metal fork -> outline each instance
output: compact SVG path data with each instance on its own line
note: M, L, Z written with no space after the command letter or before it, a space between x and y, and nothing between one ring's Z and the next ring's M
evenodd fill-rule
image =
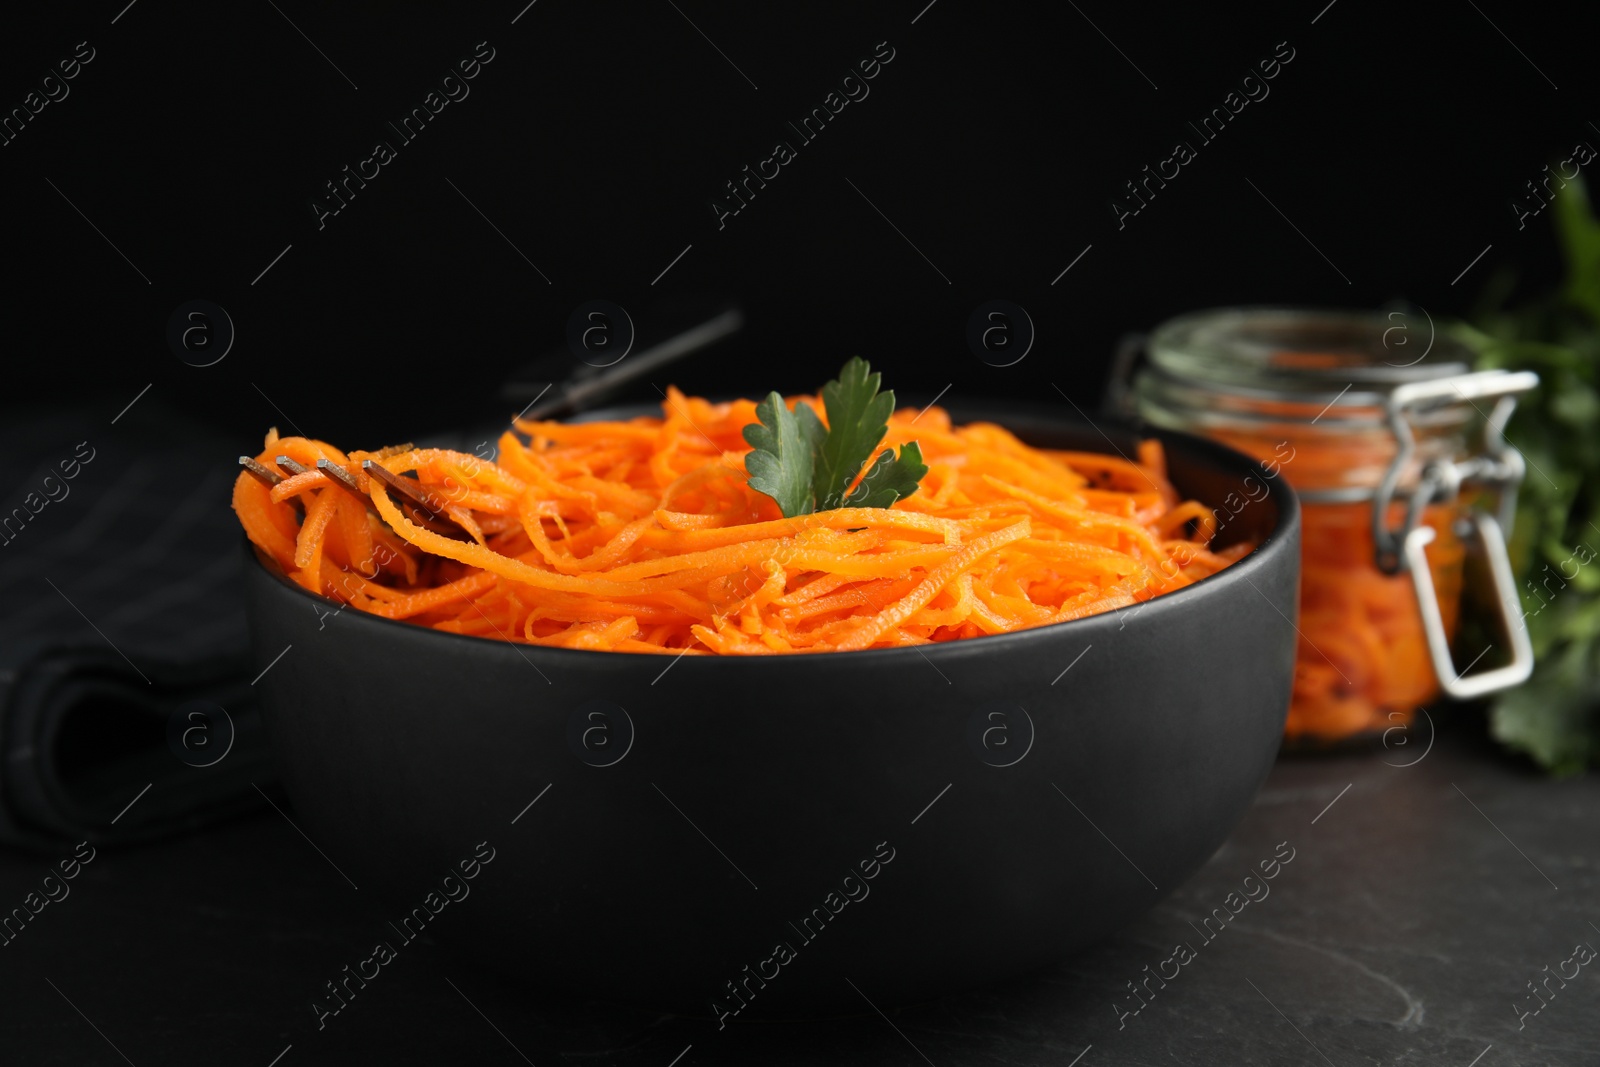
M411 521L437 534L455 539L471 539L471 534L445 512L445 504L411 479L392 473L369 458L363 462L363 470L400 495L399 506ZM367 493L363 492L354 477L343 466L322 458L315 467L328 478L329 482L362 502L365 507L382 521ZM246 472L270 488L284 481L283 476L248 456L239 456L239 464ZM274 461L278 467L292 475L298 475L310 470L286 455L278 455ZM304 507L298 496L290 498L291 506L304 518Z

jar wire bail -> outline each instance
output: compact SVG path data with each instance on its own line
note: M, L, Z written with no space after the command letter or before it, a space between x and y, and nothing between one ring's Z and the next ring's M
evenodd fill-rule
M1435 675L1445 694L1462 701L1520 684L1532 674L1533 654L1526 628L1519 625L1519 600L1503 533L1513 525L1517 491L1525 472L1525 460L1505 439L1504 431L1520 395L1538 386L1536 373L1493 370L1403 385L1394 390L1387 406L1387 420L1399 446L1377 489L1371 516L1377 566L1386 573L1411 573ZM1507 664L1469 676L1457 674L1425 551L1437 532L1420 522L1426 505L1434 499L1454 499L1464 488L1485 491L1494 499L1491 512L1477 509L1464 522L1465 532L1488 564L1498 622L1510 643L1511 659ZM1494 409L1485 415L1483 452L1463 461L1433 460L1424 467L1416 489L1410 494L1402 526L1390 529L1386 519L1400 478L1417 450L1411 424L1417 412L1431 406L1493 399Z

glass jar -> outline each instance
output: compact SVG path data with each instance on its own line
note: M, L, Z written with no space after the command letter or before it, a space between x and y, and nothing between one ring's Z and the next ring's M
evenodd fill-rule
M1196 313L1168 321L1151 334L1132 390L1121 390L1122 405L1149 423L1211 437L1259 459L1273 477L1291 484L1304 505L1298 653L1285 743L1311 747L1369 738L1408 724L1418 708L1441 694L1465 699L1519 683L1531 672L1532 658L1504 545L1524 464L1501 435L1518 395L1538 384L1531 372L1471 372L1471 351L1446 337L1430 337L1424 348L1396 314L1235 307ZM1470 551L1484 556L1511 654L1508 664L1463 676L1455 668L1450 649L1459 614L1465 563ZM1232 498L1218 510L1221 526L1249 502Z

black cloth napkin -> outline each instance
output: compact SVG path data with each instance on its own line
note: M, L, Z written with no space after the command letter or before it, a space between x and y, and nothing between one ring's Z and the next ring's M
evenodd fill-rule
M69 841L113 842L155 839L265 804L253 783L267 784L272 777L252 683L240 586L241 534L229 505L239 443L189 425L146 396L124 414L37 410L0 417L0 743L0 843L47 849Z

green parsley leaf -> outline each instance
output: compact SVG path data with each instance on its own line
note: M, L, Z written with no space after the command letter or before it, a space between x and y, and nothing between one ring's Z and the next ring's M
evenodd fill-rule
M790 412L780 395L774 391L756 407L759 423L744 427L743 436L753 450L745 457L750 486L776 500L785 518L813 511L813 455L821 444L822 426L807 405L796 405L806 413L800 419Z
M1505 746L1525 752L1551 773L1560 776L1579 774L1591 763L1600 762L1600 694L1591 683L1588 689L1571 687L1569 679L1555 680L1554 673L1542 664L1533 679L1518 688L1496 695L1491 708L1490 726L1492 735Z
M853 356L840 372L840 377L824 386L822 394L828 418L828 434L816 456L814 480L818 510L828 510L842 506L846 491L886 433L888 418L894 408L894 392L879 393L881 374L871 373L869 363Z
M843 507L887 508L898 499L912 495L927 472L917 441L903 445L897 458L891 448L883 451L856 487L843 501Z
M1519 404L1505 435L1527 459L1530 474L1522 482L1510 548L1525 613L1514 625L1526 625L1536 658L1533 675L1523 686L1490 697L1492 735L1506 746L1525 752L1553 774L1573 774L1600 763L1600 567L1595 564L1600 527L1600 437L1593 428L1600 413L1600 225L1580 177L1558 189L1550 212L1565 265L1565 281L1558 293L1506 306L1514 278L1504 274L1493 277L1478 317L1482 332L1461 326L1462 334L1481 349L1480 366L1536 370L1542 386ZM1476 628L1487 641L1501 641L1494 628L1475 620L1487 610L1463 616L1463 626ZM1456 646L1465 649L1477 635L1469 632Z
M897 458L892 449L884 450L853 492L848 490L887 432L887 421L895 406L893 391L879 392L881 375L872 373L868 363L856 356L845 365L838 378L823 387L822 396L829 423L825 428L811 405L799 402L791 413L775 391L757 406L758 423L746 427L742 433L752 448L745 461L751 487L773 498L785 517L844 507L889 507L896 499L913 494L927 470L915 441L902 447Z

